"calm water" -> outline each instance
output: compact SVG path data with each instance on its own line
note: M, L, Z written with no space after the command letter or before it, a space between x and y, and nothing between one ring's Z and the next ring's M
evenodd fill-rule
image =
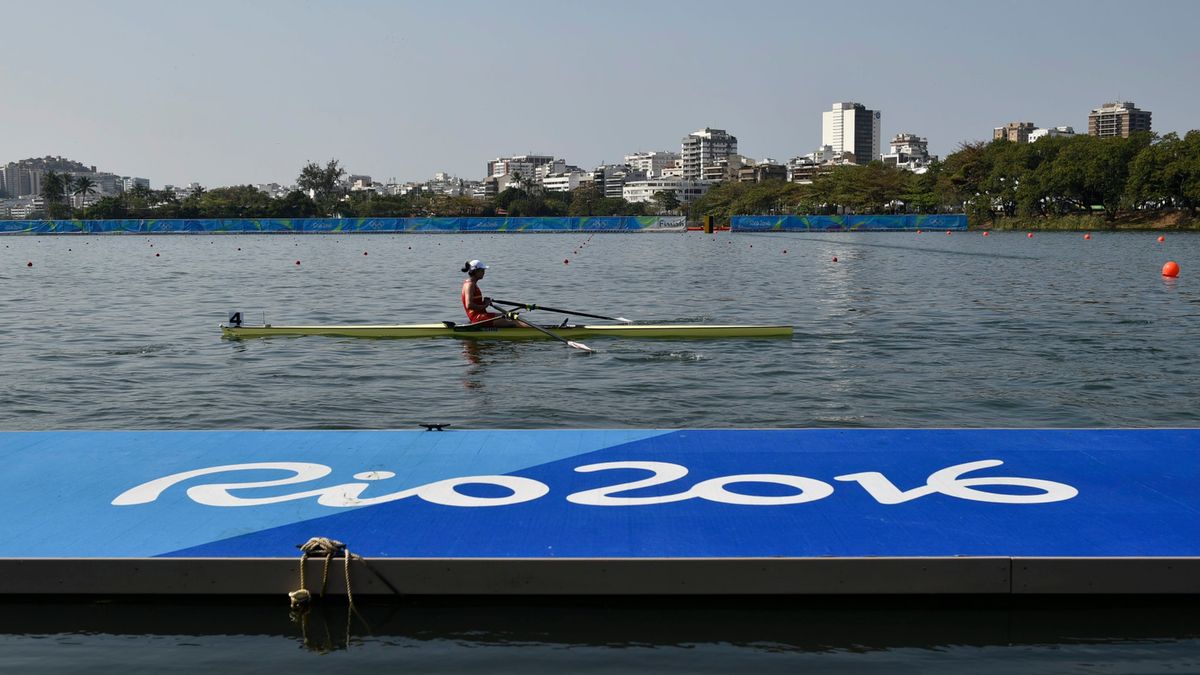
M1200 235L1172 234L1160 245L1152 234L1037 234L841 234L718 235L206 236L11 237L0 240L1 333L0 429L412 428L417 422L438 421L471 428L628 427L1024 427L1190 426L1200 416ZM221 339L217 326L235 308L257 323L462 321L458 298L461 261L475 256L494 265L481 286L492 296L653 322L787 322L797 326L794 340L652 341L590 339L595 354L578 353L554 342L466 343L451 339L364 340L310 337L234 341ZM1181 278L1167 281L1158 272L1168 258L1182 264Z
M1149 233L1082 234L859 234L691 235L196 236L0 237L0 379L0 429L412 428L419 422L446 422L465 428L670 427L1195 427L1200 419L1200 235L1170 233L1162 245ZM295 625L279 605L0 604L0 670L157 672L166 668L261 670L396 669L418 672L709 671L741 670L962 671L1186 672L1200 670L1200 641L1193 607L901 608L697 600L687 604L652 601L528 605L412 604L368 607L347 638L344 609ZM222 339L216 326L233 310L273 323L461 321L458 294L461 261L478 256L494 266L482 284L489 295L653 322L787 322L797 326L792 340L650 341L588 339L598 353L583 355L554 342L473 343L450 340L360 340L314 337L235 341ZM1176 281L1158 275L1164 261L1178 260L1184 272Z

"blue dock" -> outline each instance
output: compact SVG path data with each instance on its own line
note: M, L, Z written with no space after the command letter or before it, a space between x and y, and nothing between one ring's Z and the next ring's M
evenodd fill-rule
M628 430L348 431L0 432L0 510L0 594L276 594L296 588L301 544L316 536L336 539L367 561L350 563L354 594L1020 594L1199 593L1200 584L1200 430L905 430ZM329 592L340 592L342 561L337 559ZM320 579L322 560L309 560L308 577Z

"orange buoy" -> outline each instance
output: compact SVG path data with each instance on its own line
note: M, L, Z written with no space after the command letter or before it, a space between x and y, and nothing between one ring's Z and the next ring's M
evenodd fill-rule
M1162 276L1172 278L1179 276L1180 269L1179 265L1174 261L1168 261L1163 265L1162 272Z
M1084 237L1084 240L1090 240L1091 238L1091 237L1090 233L1085 233Z
M1157 239L1157 242L1162 243L1165 241L1165 236L1160 235Z

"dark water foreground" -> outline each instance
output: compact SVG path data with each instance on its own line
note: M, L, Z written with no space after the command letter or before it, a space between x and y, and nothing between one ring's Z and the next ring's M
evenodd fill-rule
M402 671L415 672L795 672L802 670L853 672L1097 672L1101 673L1194 672L1200 668L1200 625L1197 604L1163 600L1047 598L1031 603L977 599L934 600L788 599L584 599L489 601L359 602L348 632L345 601L315 607L305 618L290 617L285 597L276 601L223 600L198 604L127 602L44 603L8 602L0 604L0 670L7 672L140 672L226 670L234 672Z

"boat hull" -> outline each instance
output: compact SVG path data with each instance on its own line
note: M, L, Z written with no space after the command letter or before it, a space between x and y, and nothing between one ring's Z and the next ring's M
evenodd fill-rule
M485 328L449 327L441 323L432 324L382 325L311 325L221 326L223 336L233 338L248 338L293 335L313 335L370 338L405 338L450 337L465 339L509 340L550 339L546 334L533 328L521 327ZM701 339L767 337L792 337L793 327L786 325L712 325L690 324L630 325L599 325L544 326L556 335L567 339L599 337L683 339Z

